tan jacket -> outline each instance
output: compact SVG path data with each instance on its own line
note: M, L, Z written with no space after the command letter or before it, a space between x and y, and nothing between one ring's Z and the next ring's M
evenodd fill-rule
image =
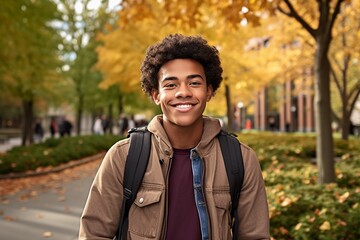
M152 138L152 146L148 166L136 198L129 212L129 218L128 239L134 240L157 239L163 239L165 231L167 210L166 205L167 180L173 152L169 141L160 121L161 114L152 120L147 128L153 133ZM115 143L107 153L94 180L81 218L79 240L88 240L113 239L119 224L120 209L123 197L123 177L125 161L129 146L129 138ZM230 215L229 211L231 203L228 180L219 142L216 136L221 129L219 121L215 119L204 117L204 130L201 140L196 148L204 162L205 176L204 181L205 197L210 220L210 232L212 240L232 240L230 230ZM239 239L269 239L269 222L267 200L264 184L259 163L253 150L242 143L242 151L244 162L245 175L238 206L239 224ZM160 164L159 159L163 159L163 164Z

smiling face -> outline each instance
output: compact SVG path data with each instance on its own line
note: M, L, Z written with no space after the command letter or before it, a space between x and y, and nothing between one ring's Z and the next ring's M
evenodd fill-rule
M206 106L206 102L211 99L213 92L211 86L207 85L203 66L197 61L190 59L175 59L164 64L160 69L158 74L159 88L152 90L152 96L155 103L161 107L163 114L163 122L165 128L172 127L198 127L202 128L202 115Z

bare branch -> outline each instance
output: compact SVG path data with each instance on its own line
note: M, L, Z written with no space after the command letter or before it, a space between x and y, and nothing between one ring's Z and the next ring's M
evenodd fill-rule
M355 85L351 90L349 94L349 98L352 98L354 94L355 95L358 95L358 93L360 90L360 80L358 80L358 81ZM355 97L355 101L357 98L358 97Z
M349 100L351 96L352 97L353 94L354 96L354 97L350 105L349 113L353 113L352 112L354 108L358 98L359 98L360 94L360 80L357 85L358 86L355 86L349 95Z
M314 48L314 44L313 44L309 41L306 39L304 42L305 44L313 48Z
M291 12L286 12L282 7L278 6L277 9L283 14L289 17L294 17L289 13Z
M316 30L311 27L298 13L294 8L292 4L291 4L289 0L283 0L283 1L287 6L289 10L289 12L283 11L285 10L280 7L278 7L279 11L284 14L290 17L292 17L296 19L309 33L313 38L316 38ZM338 0L340 1L342 0Z
M330 62L330 71L334 79L336 85L341 96L342 94L343 96L343 92L338 78L337 77L332 65L331 64Z
M334 52L332 55L331 53L331 58L332 60L335 64L339 71L340 70L341 72L342 68L342 67L338 60L336 59L335 54Z
M332 29L337 16L339 15L337 14L339 14L342 2L344 2L344 0L338 0L335 7L334 12L333 12L331 21L328 29Z

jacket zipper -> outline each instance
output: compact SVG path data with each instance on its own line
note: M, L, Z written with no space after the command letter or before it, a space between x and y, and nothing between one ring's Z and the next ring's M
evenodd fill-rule
M165 215L163 220L161 238L159 239L165 240L166 238L167 223L168 215L168 192L169 174L171 169L172 161L172 155L169 159L169 165L166 174L166 182L165 187L166 185L165 194Z

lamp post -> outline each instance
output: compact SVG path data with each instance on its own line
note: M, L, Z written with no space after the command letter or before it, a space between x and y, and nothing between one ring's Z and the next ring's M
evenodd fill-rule
M246 112L245 113L246 108L244 107L244 103L240 101L240 102L237 103L237 107L239 112L239 129L241 130L245 128L245 124Z

